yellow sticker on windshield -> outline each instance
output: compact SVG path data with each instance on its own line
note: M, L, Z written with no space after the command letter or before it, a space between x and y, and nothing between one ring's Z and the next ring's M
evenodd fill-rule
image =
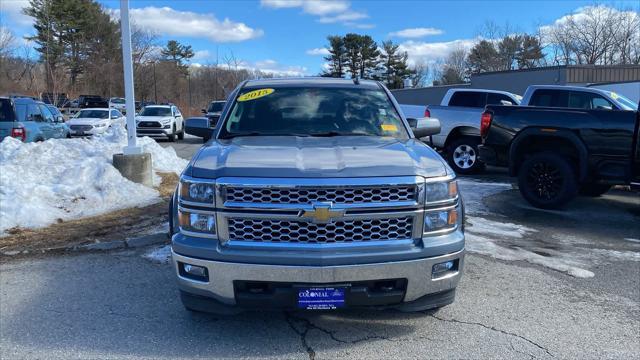
M617 93L613 92L611 92L610 95L614 100L618 99L618 97L619 97Z
M262 89L251 91L240 96L237 99L238 102L248 101L260 98L269 95L275 91L274 89L270 88L265 88L267 89Z
M383 131L396 132L398 131L398 129L396 125L390 124L382 124L381 127Z

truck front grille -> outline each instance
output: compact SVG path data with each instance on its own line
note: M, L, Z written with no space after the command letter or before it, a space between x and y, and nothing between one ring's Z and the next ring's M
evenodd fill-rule
M69 125L70 129L76 131L89 131L94 127L91 125Z
M329 243L361 242L412 239L413 217L408 217L347 220L336 221L324 224L319 224L302 221L244 218L228 218L229 239L233 241L295 243L323 244Z
M337 187L307 188L303 187L289 188L280 188L280 187L268 188L226 187L226 201L244 203L277 204L308 204L316 202L331 202L341 204L353 204L376 203L406 201L416 201L417 195L417 190L415 185L403 185L399 186L351 187Z

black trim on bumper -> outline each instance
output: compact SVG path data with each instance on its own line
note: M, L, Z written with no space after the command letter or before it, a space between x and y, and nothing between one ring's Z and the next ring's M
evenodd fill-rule
M184 306L189 310L216 314L221 315L233 315L241 313L245 311L258 311L273 310L277 311L290 310L302 310L295 307L287 306L266 306L269 304L262 304L258 307L237 305L228 305L211 298L180 291L181 300ZM429 294L410 302L398 303L386 305L382 304L378 304L374 301L368 304L360 301L355 304L351 303L347 299L347 306L340 310L346 310L358 308L365 308L381 310L394 309L405 312L415 312L428 310L448 305L454 302L456 288L439 293Z

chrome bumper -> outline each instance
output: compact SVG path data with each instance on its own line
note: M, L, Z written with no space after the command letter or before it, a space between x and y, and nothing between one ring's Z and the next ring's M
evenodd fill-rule
M205 260L183 256L172 251L172 262L177 275L179 288L184 291L193 294L211 297L223 303L231 305L236 304L233 280L279 282L292 282L304 284L326 284L398 278L408 279L404 302L412 301L426 295L453 289L457 286L462 273L464 260L464 250L458 252L441 256L414 260L383 263L331 266L298 266L233 263ZM178 269L178 262L207 267L209 275L209 282L198 281L186 278L180 275ZM432 274L433 264L459 259L458 271L433 279Z

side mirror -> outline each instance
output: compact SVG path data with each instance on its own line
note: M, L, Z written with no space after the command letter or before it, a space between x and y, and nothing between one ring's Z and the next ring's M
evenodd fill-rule
M439 120L432 118L411 118L407 120L416 138L421 138L434 135L439 134L441 130L441 126Z
M64 117L61 115L57 115L55 119L55 121L60 123L64 122Z
M185 132L188 134L204 138L208 138L212 136L213 130L209 125L209 119L205 117L192 117L194 118L189 118L185 120Z
M208 113L207 112L206 109L201 109L201 113L204 114Z

